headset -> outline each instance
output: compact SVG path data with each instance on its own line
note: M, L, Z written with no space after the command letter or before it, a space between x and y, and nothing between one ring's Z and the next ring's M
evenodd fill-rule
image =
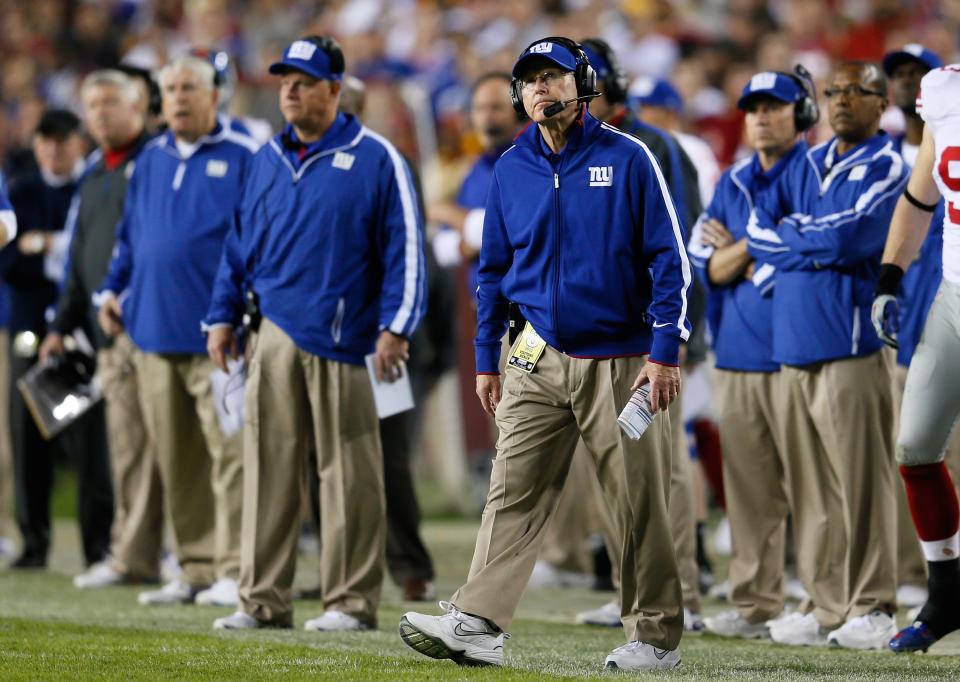
M603 59L607 62L609 69L602 81L603 93L609 103L613 104L626 102L628 94L628 78L611 47L605 40L598 38L591 38L583 41L582 45L600 54Z
M574 74L578 99L585 99L596 95L596 85L597 79L595 70L590 64L587 56L579 44L566 37L553 36L537 40L529 44L520 54L524 53L531 47L539 43L550 42L561 46L567 49L574 55L576 63ZM523 104L522 93L522 83L519 78L512 78L510 88L511 99L514 109L521 118L528 118Z
M803 90L805 95L794 104L794 119L796 132L803 132L813 127L819 119L819 110L816 99L815 88L811 74L803 65L797 63L793 73L780 72L794 80Z
M332 73L344 74L345 70L345 61L342 49L339 44L334 38L327 36L312 35L300 39L315 45L329 57L330 61L330 69Z

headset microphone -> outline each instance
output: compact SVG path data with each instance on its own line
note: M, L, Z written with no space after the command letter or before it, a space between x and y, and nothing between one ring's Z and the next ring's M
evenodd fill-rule
M569 103L586 101L600 96L603 93L595 92L590 94L573 98L571 99L558 101L550 105L543 110L543 115L548 118L560 113Z

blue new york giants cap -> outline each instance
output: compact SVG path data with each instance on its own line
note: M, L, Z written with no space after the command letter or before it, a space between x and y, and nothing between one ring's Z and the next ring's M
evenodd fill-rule
M285 51L281 60L272 64L269 68L269 73L279 75L286 73L291 70L297 70L319 79L324 80L339 81L342 76L342 71L334 71L331 67L331 61L329 55L315 43L307 40L296 40Z
M785 103L795 103L804 97L806 93L802 86L791 76L777 72L761 72L752 76L743 89L737 105L740 110L744 109L750 98L761 95L774 98Z
M898 50L891 51L885 55L882 61L882 68L887 76L892 76L894 70L906 61L916 61L926 66L928 70L939 68L943 66L943 62L937 54L930 50L919 44L908 44Z
M683 99L679 92L670 82L665 79L646 76L640 76L632 82L628 91L628 102L631 107L654 106L663 107L680 113L683 108Z
M530 45L518 58L512 71L513 78L519 78L528 63L536 58L544 59L553 63L566 71L575 71L577 64L576 56L564 45L550 40L543 40Z

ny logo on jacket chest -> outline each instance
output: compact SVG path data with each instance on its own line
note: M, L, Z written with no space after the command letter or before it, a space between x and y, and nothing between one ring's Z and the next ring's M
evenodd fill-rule
M609 166L589 167L589 186L594 187L608 187L613 185L613 165Z

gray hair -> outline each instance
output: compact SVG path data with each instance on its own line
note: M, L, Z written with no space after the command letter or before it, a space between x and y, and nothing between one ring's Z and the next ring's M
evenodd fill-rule
M84 78L80 88L81 97L85 98L87 91L93 87L106 85L116 87L120 92L122 98L132 105L140 102L141 94L132 78L123 72L115 69L102 69L93 72Z
M164 80L175 71L184 70L190 71L195 75L202 86L211 91L215 89L215 82L216 72L214 66L207 60L188 54L177 57L172 60L161 69L158 75L158 82L162 89Z

